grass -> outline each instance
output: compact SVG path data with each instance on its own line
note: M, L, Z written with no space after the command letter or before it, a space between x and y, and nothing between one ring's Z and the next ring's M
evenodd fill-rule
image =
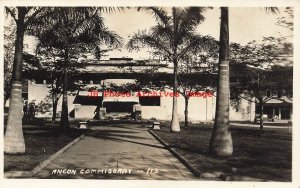
M27 171L31 170L39 164L55 153L61 149L76 138L83 134L83 130L74 129L70 129L69 133L62 134L57 126L39 126L34 123L36 125L31 125L27 124L23 125L23 130L25 142L26 150L25 154L4 154L4 172L11 171Z
M215 158L209 155L208 152L209 143L212 130L212 126L202 125L193 125L187 128L182 128L181 133L169 133L169 125L161 126L161 131L156 131L154 132L184 157L196 168L201 172L223 172L228 175L248 176L265 180L276 181L282 181L287 182L291 181L292 151L292 141L291 136L279 130L265 130L266 134L260 137L259 134L258 129L241 127L231 127L234 150L232 157L222 158ZM233 168L238 169L235 173Z

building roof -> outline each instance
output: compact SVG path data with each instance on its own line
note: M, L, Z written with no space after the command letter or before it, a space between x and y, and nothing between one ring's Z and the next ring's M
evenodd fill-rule
M273 98L266 102L267 107L269 105L287 105L287 106L292 104L293 103L292 99L285 96L281 98Z

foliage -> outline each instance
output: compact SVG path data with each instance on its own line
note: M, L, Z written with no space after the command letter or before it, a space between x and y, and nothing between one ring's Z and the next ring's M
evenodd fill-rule
M270 98L268 94L273 91L281 90L283 89L287 90L291 90L292 84L292 69L289 65L292 63L289 59L287 55L284 54L285 50L284 46L288 45L290 44L282 43L283 39L279 38L269 37L265 37L261 42L253 41L244 46L236 44L232 44L231 59L231 63L234 64L243 65L239 67L239 71L243 73L245 80L242 87L238 88L232 87L232 93L233 95L242 93L247 96L248 100L257 103L266 103ZM285 84L282 83L284 80ZM285 77L287 79L282 79Z
M13 64L15 52L15 46L16 32L17 28L16 27L16 23L22 24L22 28L18 27L21 29L25 32L32 23L33 19L45 13L45 8L39 7L5 7L6 13L13 19L11 20L15 23L9 23L9 25L4 27L4 74L4 99L6 100L8 99L10 95L12 74L13 70ZM25 63L25 67L21 70L29 72L32 67L29 62L29 64ZM20 17L21 13L25 15L24 20L20 20L19 15ZM20 23L23 21L25 23ZM9 20L8 17L7 20Z
M203 91L207 90L214 91L216 87L216 83L215 76L216 78L218 55L217 53L218 47L216 42L213 47L210 47L210 51L202 51L195 54L188 54L183 62L180 63L178 69L179 73L178 74L178 92L185 97L189 98L188 92L192 92Z
M16 26L15 48L14 55L13 70L12 74L10 94L11 98L7 123L7 127L4 138L5 142L5 146L4 151L11 154L25 153L25 146L24 137L22 131L22 106L23 108L22 99L22 94L21 90L20 85L22 81L23 53L24 37L25 33L28 28L28 26L32 24L32 20L36 18L38 15L42 14L45 9L44 7L23 7L20 6L16 7L5 7L6 12L15 22Z
M75 68L74 65L82 54L91 52L95 53L96 57L100 58L105 50L101 49L101 45L106 45L112 48L116 48L121 46L121 38L116 34L108 30L105 26L99 10L95 8L73 7L68 8L64 7L58 7L54 8L50 8L49 13L42 17L36 20L30 29L30 33L38 37L40 41L39 48L43 49L52 49L52 55L58 56L58 63L60 60L63 70L63 79L59 80L61 76L56 77L56 84L52 83L52 93L55 94L53 101L56 103L62 92L63 97L61 121L60 125L63 127L69 127L68 123L67 94L67 90L69 87L68 80L71 67Z
M75 55L77 51L81 53L93 51L99 57L103 52L100 45L104 44L112 48L121 46L121 39L118 35L113 32L109 31L105 26L99 10L94 8L72 7L68 8L64 7L59 8L58 7L54 8L50 8L50 13L46 15L35 20L35 24L30 28L30 33L37 36L41 41L40 46L50 46L59 49L63 49L68 48Z
M232 54L237 54L232 56L236 58L231 62L234 64L239 65L239 70L240 75L245 80L239 85L231 86L231 99L238 104L240 99L244 99L259 105L260 109L260 129L263 134L263 107L268 101L272 99L272 93L292 92L293 72L292 63L290 60L289 54L285 53L286 48L282 48L290 45L286 43L282 44L282 40L271 37L265 37L261 43L253 41L244 46L234 45Z
M203 51L195 55L193 54L189 54L186 56L186 60L179 65L178 84L178 92L184 97L185 101L185 127L187 127L189 123L188 122L188 109L189 99L192 93L198 92L200 91L212 94L216 87L216 75L217 63L217 51L218 47L216 42L214 47L209 48L215 50L211 51L213 50L207 52Z
M15 37L16 28L15 24L11 23L9 25L5 25L4 28L4 97L5 101L10 97L11 83L13 68L14 55ZM29 75L33 71L38 69L40 65L38 59L33 55L23 52L23 63L22 72Z
M15 27L7 26L5 26L4 29L4 97L5 101L9 98L10 94L11 87L10 86L12 75L13 64L14 54L14 49L15 31Z
M208 36L202 36L195 33L197 25L201 23L205 18L201 15L207 8L193 7L183 8L173 7L170 15L168 15L168 11L164 8L150 7L145 10L152 12L155 16L157 24L149 29L149 31L144 30L134 34L128 43L126 47L130 50L138 50L146 46L151 47L154 51L155 55L160 55L163 59L167 60L172 64L175 57L177 60L183 59L186 53L190 52L194 50L201 49L208 43L210 43L214 40Z
M24 16L24 27L25 31L33 24L34 20L35 20L42 15L49 13L48 10L48 8L44 7L32 7L28 6L26 7L5 7L6 13L10 15L17 24L18 21L19 23L21 18L17 17L21 15L21 11Z
M172 7L171 9L155 7L148 7L146 8L140 8L149 12L155 16L157 24L148 30L140 31L134 34L127 44L127 48L130 50L138 50L146 46L151 48L154 55L155 56L159 55L163 59L174 65L173 84L173 92L177 94L177 83L178 63L188 54L210 46L209 44L214 40L209 36L202 36L196 33L196 28L204 19L202 13L207 9L203 7ZM177 100L174 94L173 101L171 131L174 132L179 132L180 128L178 119L177 104Z
M292 31L294 30L293 18L294 10L292 7L286 7L284 11L286 15L284 16L282 16L278 18L277 19L276 25L278 25L286 28Z

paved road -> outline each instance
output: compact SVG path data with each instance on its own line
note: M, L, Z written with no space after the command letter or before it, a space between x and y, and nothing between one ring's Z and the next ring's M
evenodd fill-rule
M36 178L75 178L108 179L124 179L137 180L144 179L167 180L191 180L195 178L191 172L155 139L147 130L139 125L113 125L109 126L98 126L92 128L93 132L87 135L44 169L36 175Z
M268 128L277 129L288 129L291 128L289 129L293 128L290 126L290 127L287 125L283 126L273 125L264 124L264 128L270 129ZM257 124L252 124L240 123L229 123L234 126L249 127L259 128L261 126Z

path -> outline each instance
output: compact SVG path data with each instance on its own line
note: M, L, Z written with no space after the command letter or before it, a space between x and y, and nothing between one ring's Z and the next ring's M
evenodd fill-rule
M137 180L144 179L167 180L190 180L195 178L191 172L168 151L148 132L146 128L142 128L141 125L113 125L109 126L103 126L93 127L93 132L87 135L44 169L36 175L36 178L81 178L104 179L126 179Z

